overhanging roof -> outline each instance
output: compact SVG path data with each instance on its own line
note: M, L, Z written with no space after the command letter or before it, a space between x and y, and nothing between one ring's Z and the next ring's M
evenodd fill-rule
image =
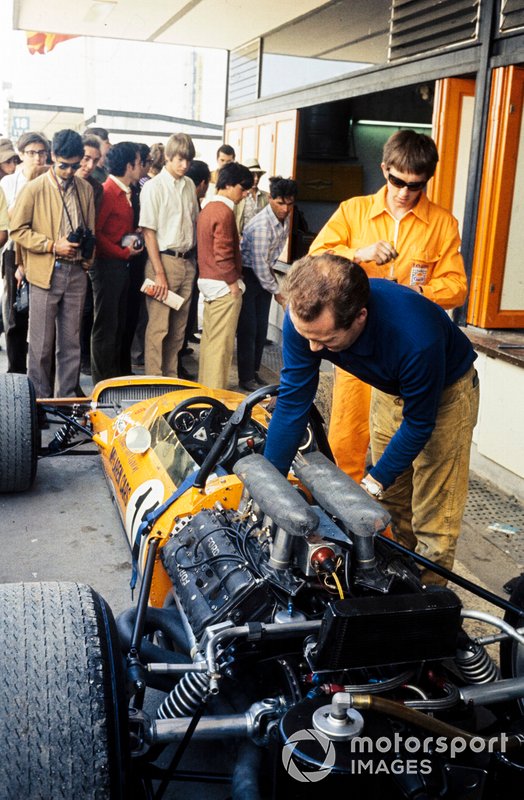
M390 3L384 0L280 0L160 0L48 0L14 0L14 25L17 29L154 42L199 47L211 47L232 50L258 37L263 37L265 52L288 55L380 63L385 60L390 11Z

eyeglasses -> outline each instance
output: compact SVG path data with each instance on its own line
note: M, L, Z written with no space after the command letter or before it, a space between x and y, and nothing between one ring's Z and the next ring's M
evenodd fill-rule
M24 154L29 156L32 157L46 157L48 152L44 149L36 151L37 150L24 150Z
M69 169L75 171L80 167L81 163L81 161L79 161L74 163L70 163L56 162L56 167L61 170L65 171Z
M394 186L399 189L406 188L410 191L419 191L423 189L427 184L427 180L411 182L407 182L388 172L387 177L388 181Z

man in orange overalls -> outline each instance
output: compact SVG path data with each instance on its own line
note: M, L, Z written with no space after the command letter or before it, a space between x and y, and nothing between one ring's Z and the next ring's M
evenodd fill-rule
M460 247L460 239L457 220L446 210L428 200L424 190L438 163L438 152L432 138L411 130L401 130L390 137L384 147L381 167L387 184L374 195L355 197L343 202L317 236L310 248L310 254L316 255L329 251L350 259L361 265L369 276L389 279L410 287L446 309L460 306L466 298L467 282ZM335 368L335 375L329 441L338 466L359 483L365 474L366 458L369 441L369 414L371 387L345 371Z

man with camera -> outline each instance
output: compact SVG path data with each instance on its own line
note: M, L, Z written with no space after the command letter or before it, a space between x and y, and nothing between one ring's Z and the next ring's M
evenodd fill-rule
M30 301L28 374L34 384L37 397L74 396L78 378L80 359L80 327L87 282L87 271L93 262L95 213L92 188L83 180L74 176L84 153L81 135L72 130L64 129L55 134L52 141L53 168L26 184L17 199L11 214L11 238L22 247L26 275L30 288ZM54 353L56 358L55 387L51 382Z
M91 273L94 301L94 315L91 339L91 367L93 382L124 374L129 370L124 365L123 350L130 276L130 259L143 251L143 242L140 235L135 232L131 190L131 184L139 179L141 170L141 157L138 143L121 142L114 145L108 153L105 164L109 171L109 176L103 185L103 196L96 224L97 257Z

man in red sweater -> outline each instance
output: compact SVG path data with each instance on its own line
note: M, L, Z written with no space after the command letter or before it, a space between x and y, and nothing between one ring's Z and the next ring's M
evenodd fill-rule
M201 340L198 382L213 389L227 389L238 319L242 303L242 296L245 286L242 280L242 271L239 241L234 212L235 205L246 196L253 183L253 176L247 167L232 161L220 169L216 184L216 193L209 201L199 216L197 222L197 240L199 276L198 287L204 299L203 331Z
M123 243L125 238L134 231L130 184L139 178L141 167L141 159L138 145L130 142L122 142L113 146L107 155L106 160L109 176L103 185L103 195L96 225L96 261L91 273L94 301L94 316L91 340L91 368L94 382L123 374L122 369L122 347L126 316L126 308L129 280L129 260L143 251L143 246L135 247Z

